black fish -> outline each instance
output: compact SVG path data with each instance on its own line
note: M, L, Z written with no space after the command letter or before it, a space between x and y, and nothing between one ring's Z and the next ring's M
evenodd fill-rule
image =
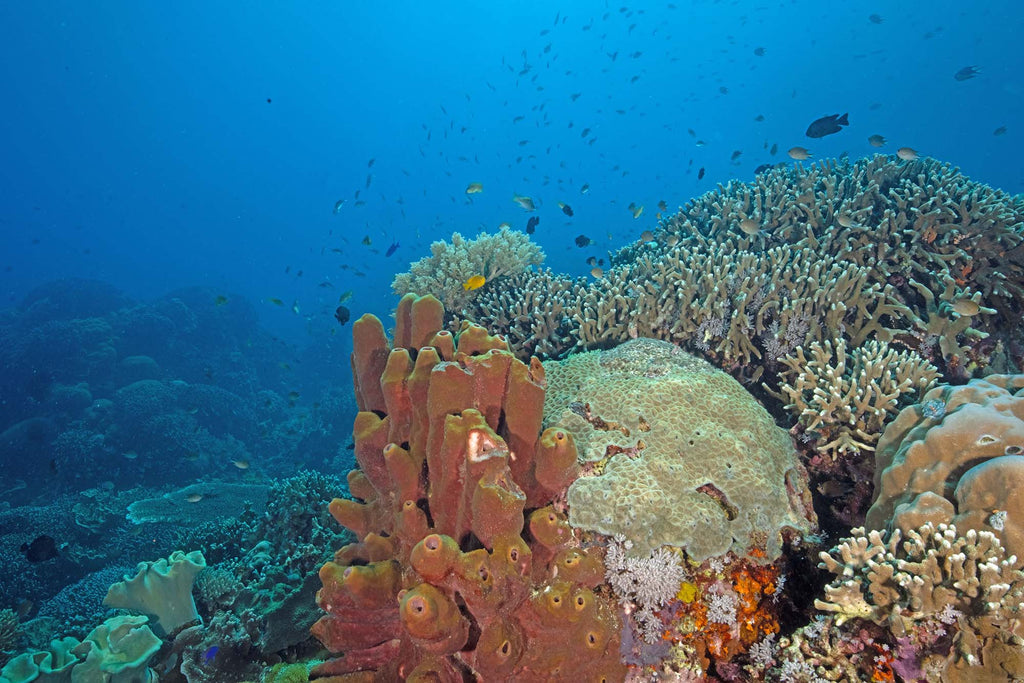
M701 167L698 172L697 177L698 180L700 180L704 177L705 173L705 168Z
M977 66L965 66L954 74L954 79L957 81L965 81L970 79L979 74L980 72Z
M539 216L531 216L527 222L526 231L527 234L534 234L535 230L539 223Z
M46 561L54 558L58 556L58 551L56 541L51 537L47 535L40 535L30 543L20 545L20 551L25 555L29 562L37 563Z
M399 242L395 241L388 248L385 253L385 257L391 256L400 246Z
M841 116L837 115L833 115L820 118L811 123L806 132L806 137L819 138L839 132L842 126L848 125L848 113Z
M348 308L342 305L337 307L334 316L339 323L343 325L349 321L350 317L350 312Z
M755 168L754 173L756 175L769 170L773 168L773 164L764 163L766 164L762 164Z
M592 240L586 236L581 234L575 238L575 243L579 248L584 248L592 244Z
M573 210L570 205L565 204L560 204L560 207L563 213L571 218L574 214Z

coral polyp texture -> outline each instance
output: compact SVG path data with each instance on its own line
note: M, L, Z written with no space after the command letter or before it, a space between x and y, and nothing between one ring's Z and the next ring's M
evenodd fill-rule
M684 548L689 558L699 562L731 551L738 556L773 561L779 557L785 532L798 536L811 530L816 520L810 504L806 473L800 464L791 438L734 378L667 342L639 338L609 350L577 354L564 361L547 361L544 366L550 386L545 403L546 423L574 434L588 474L575 481L568 490L569 520L573 526L611 536L619 534L631 541L636 553L644 555L664 544Z
M937 386L924 395L921 403L905 408L885 429L876 450L875 497L865 519L868 529L901 528L905 532L925 523L953 523L962 531L969 529L994 533L1023 567L1024 556L1024 437L1024 375L991 375L960 386Z
M359 541L344 547L322 569L318 603L326 613L312 630L330 652L344 654L313 669L313 676L339 680L491 680L623 680L626 668L619 661L619 618L611 597L593 590L605 579L601 548L585 548L554 504L577 474L577 457L572 435L558 427L541 431L545 386L544 368L535 359L528 365L515 359L504 340L474 326L464 325L457 337L442 329L443 309L437 298L405 296L398 306L393 344L389 344L379 319L365 315L354 324L353 368L360 411L353 428L358 469L349 474L350 492L363 502L335 499L329 508L337 520L355 533Z

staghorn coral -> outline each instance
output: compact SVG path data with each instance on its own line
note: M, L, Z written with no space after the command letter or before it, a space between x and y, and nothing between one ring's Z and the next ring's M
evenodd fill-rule
M572 526L609 535L622 534L633 542L635 554L644 555L662 545L684 547L689 558L699 561L731 551L738 556L774 561L781 553L783 533L809 533L815 522L804 473L789 436L735 379L667 342L639 338L607 351L578 354L564 361L547 361L544 366L550 387L545 400L545 422L572 433L591 476L580 477L568 490L569 519Z
M806 357L803 346L781 360L788 369L782 373L780 392L772 392L768 386L763 387L786 404L787 408L816 440L816 450L833 458L849 452L872 451L887 418L910 399L917 398L933 386L938 376L938 369L913 351L897 351L884 342L872 340L848 353L846 341L840 338L834 344L827 339L824 343L812 342L808 349L811 358Z
M1024 573L991 532L970 530L960 533L954 525L927 525L902 533L898 527L888 534L858 528L832 551L820 553L821 566L838 577L825 587L825 599L815 601L816 608L834 614L836 627L851 619L863 619L887 628L894 637L902 638L938 621L955 627L944 669L961 670L965 667L982 667L991 675L1010 665L1016 676L1024 675L1024 593ZM1015 660L1004 658L1003 646L1019 652Z
M1024 558L1024 501L1016 484L1024 479L1024 375L990 375L961 386L938 386L925 393L921 403L903 409L885 430L876 448L875 495L864 524L871 529L901 528L905 532L925 522L951 522L961 529L993 532L1020 563Z
M618 660L619 622L609 598L593 590L605 577L599 548L583 548L563 516L552 505L576 474L576 452L571 435L557 428L540 432L545 381L543 368L535 358L529 366L514 359L503 339L490 336L481 328L465 324L456 338L442 329L443 309L437 299L405 296L399 304L392 348L378 319L365 315L353 325L353 371L360 411L355 424L355 454L360 467L349 474L350 493L364 502L335 499L330 512L360 540L339 550L319 572L323 585L317 600L325 612L312 631L330 651L345 654L313 669L313 676L340 676L361 672L362 680L422 679L460 681L467 677L497 680L549 677L621 680L626 672Z
M908 163L878 156L851 163L844 161L774 169L758 175L753 183L731 182L692 201L659 225L656 242L636 242L615 254L604 278L588 284L548 273L524 275L494 284L467 304L462 316L508 335L514 349L558 358L573 350L608 346L636 336L661 338L705 354L719 366L750 380L770 379L778 359L798 346L843 337L856 349L869 339L901 341L955 376L965 376L987 364L996 341L1021 342L1018 330L999 331L1000 322L1017 321L1024 312L1024 203L964 177L956 169L928 158ZM747 236L738 226L747 217L759 221L761 232ZM967 316L954 312L958 301L978 305L977 312Z
M467 240L458 232L452 234L451 242L436 241L431 244L431 255L411 264L409 272L397 274L392 283L393 291L401 296L410 293L431 294L438 297L448 311L460 310L476 295L477 290L466 290L462 285L470 276L481 275L489 282L503 276L514 275L543 262L544 255L540 247L531 242L527 234L504 227L497 234L481 232L475 239Z

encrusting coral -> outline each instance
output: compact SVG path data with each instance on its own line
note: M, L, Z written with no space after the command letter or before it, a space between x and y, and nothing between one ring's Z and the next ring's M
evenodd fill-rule
M543 368L535 358L528 366L514 358L503 339L465 324L456 338L442 329L443 309L437 298L407 296L399 302L393 346L389 344L380 321L367 314L354 323L353 369L360 412L355 423L355 455L360 467L349 474L350 493L364 502L335 499L330 512L361 540L341 549L319 572L323 583L317 601L326 613L312 630L330 651L344 654L313 669L313 676L333 678L361 672L364 680L423 679L458 682L469 676L487 680L524 680L543 677L611 681L624 679L626 669L619 661L619 620L612 600L592 590L605 578L600 548L585 548L554 505L578 471L572 436L562 429L541 430L545 382Z
M396 294L429 293L439 298L448 311L460 311L478 292L462 285L471 277L481 275L489 282L503 276L515 275L543 262L544 254L540 247L531 242L527 234L504 227L496 234L480 233L475 239L467 240L458 232L453 233L450 242L436 241L431 244L431 255L411 264L409 271L395 275L392 286Z
M886 420L912 399L916 399L933 386L938 376L937 368L911 350L898 351L885 342L872 340L848 353L846 340L839 339L834 343L830 341L810 343L808 358L801 346L781 360L787 369L781 376L780 392L770 392L786 404L786 408L795 415L807 434L814 437L816 450L833 457L849 452L872 451Z
M588 471L570 486L568 496L570 525L610 536L621 534L632 542L635 554L644 555L664 544L684 548L689 558L698 562L733 551L736 555L771 562L779 557L786 533L796 537L811 530L815 523L805 471L799 462L791 438L733 377L668 342L638 338L608 350L577 354L564 361L548 361L544 365L550 388L545 398L545 424L573 433Z

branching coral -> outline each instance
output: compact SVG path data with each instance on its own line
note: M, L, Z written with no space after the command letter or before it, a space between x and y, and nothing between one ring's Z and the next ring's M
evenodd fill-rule
M913 351L897 351L884 342L870 341L848 353L846 341L841 338L834 343L827 340L823 343L814 342L809 345L810 358L806 357L803 346L781 360L787 369L782 375L781 391L775 394L798 419L807 431L817 439L816 450L833 458L848 452L873 451L885 421L911 399L918 398L934 384L938 376L938 369Z
M416 293L437 296L449 311L460 311L476 294L476 290L463 288L463 284L472 276L481 275L489 282L503 276L514 275L543 262L544 255L540 247L531 242L527 234L503 227L497 234L480 233L475 239L467 240L459 233L452 233L451 242L436 241L431 244L431 255L412 264L409 271L395 276L391 287L398 294Z
M821 553L821 566L837 576L825 589L825 599L814 601L817 608L836 615L837 627L852 619L863 619L888 628L894 637L901 638L935 620L953 623L947 615L955 616L956 625L948 667L983 666L994 672L1007 665L1006 660L986 657L996 641L1019 651L1024 645L1024 572L1015 568L1016 558L1008 554L992 533L970 529L961 535L953 525L926 525L902 534L898 527L889 534L859 528L829 553ZM1018 657L1013 667L1024 667L1024 658Z

